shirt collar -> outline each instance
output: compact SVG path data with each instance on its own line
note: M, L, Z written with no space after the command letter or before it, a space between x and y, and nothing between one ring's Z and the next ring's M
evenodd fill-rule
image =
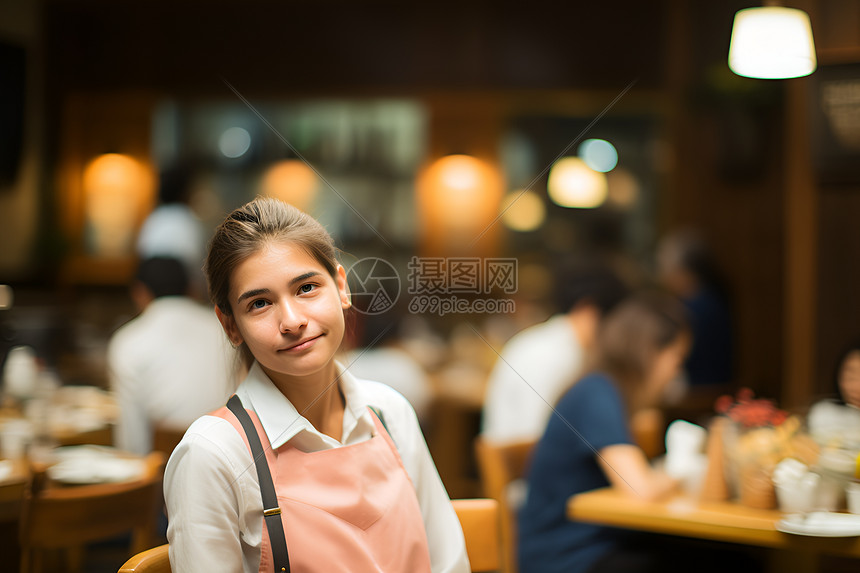
M357 379L340 364L336 362L336 367L338 374L338 383L345 399L342 443L317 431L309 421L299 413L289 400L280 392L258 363L254 362L246 378L237 391L245 406L255 411L273 448L277 448L294 439L296 447L305 451L314 451L356 442L369 437L372 432L373 424L368 411L368 399Z

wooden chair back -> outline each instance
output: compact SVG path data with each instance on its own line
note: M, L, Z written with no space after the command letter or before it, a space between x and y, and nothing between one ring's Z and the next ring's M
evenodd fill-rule
M118 571L118 573L171 573L171 568L169 560L169 545L165 544L142 552L129 559Z
M536 442L530 440L510 442L494 442L479 435L475 441L475 449L484 495L498 502L503 546L502 569L504 573L517 573L516 540L516 521L515 508L510 505L509 486L513 481L524 477Z
M477 499L456 499L451 501L460 521L463 530L467 552L473 573L499 571L502 563L502 547L499 514L499 504L495 499L479 498Z
M126 482L64 487L49 487L31 491L25 500L20 530L22 573L42 571L44 558L49 551L58 550L65 553L67 570L75 571L80 569L83 547L87 543L112 539L125 532L133 532L129 556L154 546L158 514L160 510L161 488L165 458L161 452L154 452L146 457L146 471L140 478Z

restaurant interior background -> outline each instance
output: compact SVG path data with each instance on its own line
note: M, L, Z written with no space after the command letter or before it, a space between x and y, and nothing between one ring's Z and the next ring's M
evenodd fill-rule
M303 155L326 180L291 198L321 219L354 261L370 255L392 261L402 272L411 256L516 257L519 263L520 327L538 315L547 292L545 268L562 252L598 250L622 257L649 272L658 238L683 225L697 227L711 240L732 292L736 325L736 383L798 409L830 391L831 369L841 347L860 332L860 234L856 233L860 198L860 3L850 0L788 2L811 15L819 66L811 77L788 80L755 80L732 75L726 63L733 14L754 2L678 0L551 3L387 2L112 2L105 0L0 1L0 198L0 283L14 287L15 306L0 313L3 355L12 344L30 343L64 383L105 385L104 349L111 332L134 313L126 290L134 265L133 234L153 206L156 166L192 155L201 169L195 208L207 224L274 184L269 167ZM546 169L567 145L591 138L612 140L619 154L606 205L590 210L561 208L546 198ZM113 240L100 241L94 230L100 215L85 181L88 167L107 152L132 158L141 171L124 202L107 206ZM468 199L428 193L424 181L435 162L450 154L468 154L488 169L481 190ZM495 220L506 194L529 187L546 219L534 230L515 230ZM242 128L250 138L245 152L233 158L217 144L229 128ZM443 340L455 338L461 318L484 326L485 316L428 318Z

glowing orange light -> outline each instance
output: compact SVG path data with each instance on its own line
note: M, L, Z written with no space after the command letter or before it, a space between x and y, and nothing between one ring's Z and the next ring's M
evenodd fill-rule
M152 202L153 194L152 174L140 163L127 155L111 153L99 156L88 164L83 173L84 208L88 229L88 238L91 250L97 255L111 257L129 254L137 228Z
M418 200L422 216L430 225L439 225L449 230L462 231L479 231L496 216L501 193L501 182L496 170L483 161L469 155L448 155L431 164L419 177L418 188Z
M292 159L278 162L271 166L264 174L260 184L260 190L263 195L279 199L291 204L304 211L308 211L318 189L319 178L315 172L303 161Z

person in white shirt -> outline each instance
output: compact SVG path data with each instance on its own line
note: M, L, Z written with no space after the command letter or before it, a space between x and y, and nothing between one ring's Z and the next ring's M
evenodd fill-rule
M201 415L223 404L235 386L234 366L226 352L231 348L211 309L187 297L188 281L183 265L175 258L155 257L141 261L130 292L140 314L117 330L110 339L107 354L110 384L117 400L120 412L115 429L115 443L119 448L141 454L151 451L153 434L157 426L182 431Z
M210 295L226 334L249 363L249 373L227 406L195 421L167 463L164 486L169 522L170 561L173 572L200 571L361 571L463 573L470 571L461 527L426 447L414 411L402 396L384 384L356 379L334 360L345 331L345 314L351 306L344 268L337 262L332 239L320 224L294 207L273 199L259 198L232 212L215 232L205 266Z
M566 311L514 335L504 346L490 374L483 406L481 436L493 442L535 441L540 438L556 403L564 391L570 387L584 370L602 317L627 294L627 286L608 265L600 261L588 259L571 259L556 266L555 286L557 307Z

